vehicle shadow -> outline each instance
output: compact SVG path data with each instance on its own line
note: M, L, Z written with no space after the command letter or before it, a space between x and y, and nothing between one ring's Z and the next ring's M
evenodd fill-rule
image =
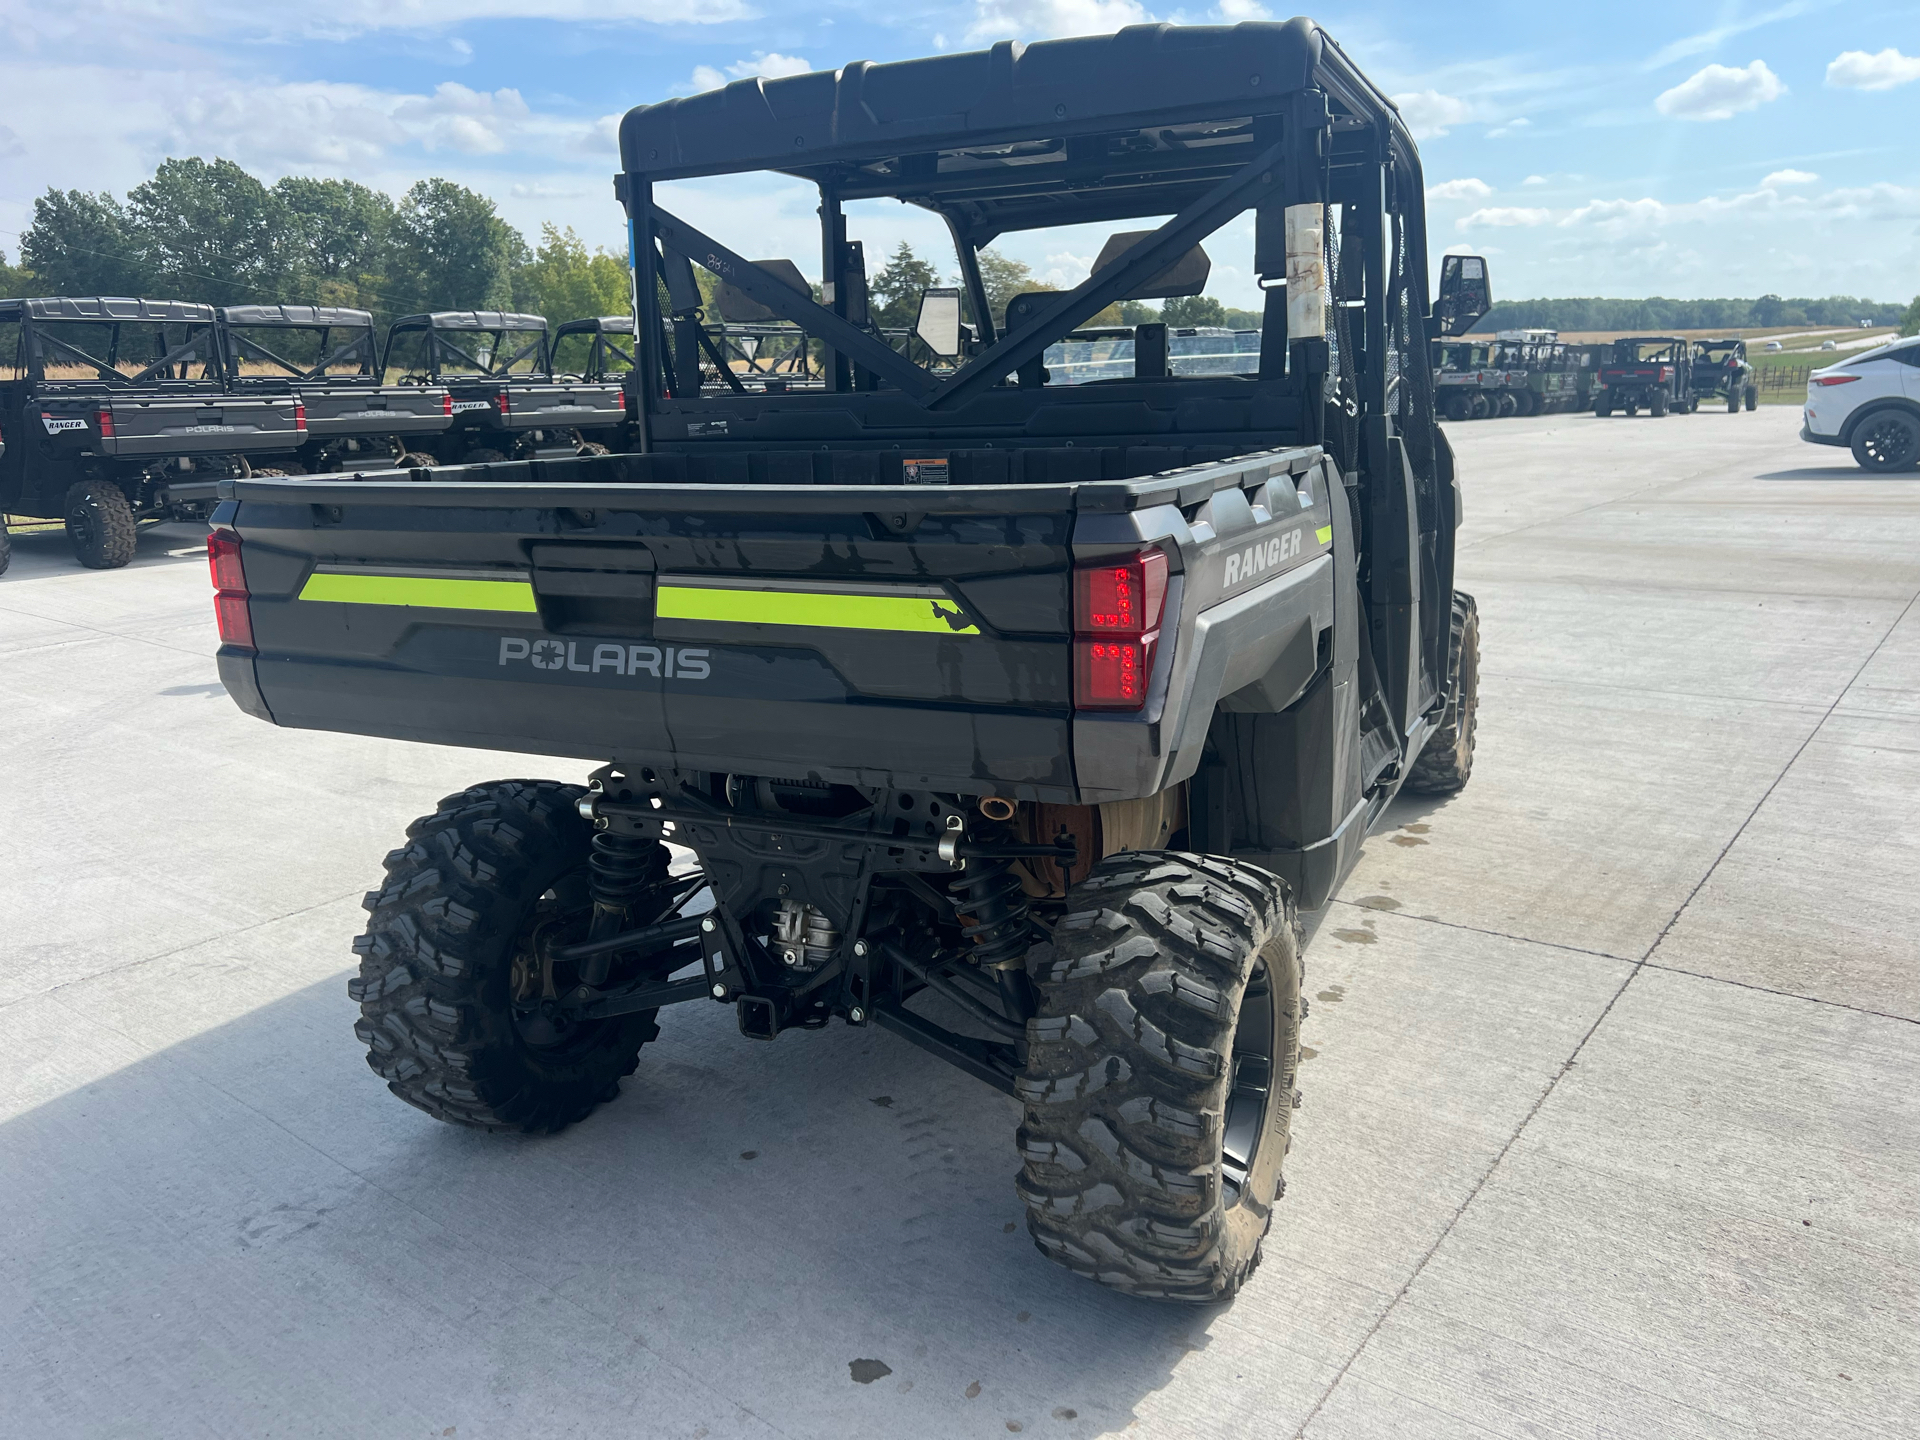
M20 530L9 527L8 537L12 548L12 562L0 582L84 573L61 526ZM126 569L137 569L192 563L205 564L206 527L175 523L166 523L137 529L135 554Z
M696 1001L671 1010L620 1097L559 1136L487 1135L440 1125L388 1095L364 1064L342 975L334 976L135 1062L0 1124L0 1182L13 1243L0 1290L11 1310L40 1317L0 1346L36 1436L153 1433L179 1403L207 1433L264 1433L285 1415L342 1416L342 1433L398 1433L401 1415L432 1433L603 1433L717 1435L1003 1434L1053 1418L1074 1436L1121 1430L1223 1313L1130 1300L1056 1268L1033 1250L1013 1191L1015 1103L887 1033L841 1026L760 1044L739 1037L731 1009ZM114 1356L112 1365L72 1365L76 1353ZM1276 1359L1312 1371L1316 1361L1282 1350Z
M1799 480L1887 481L1912 481L1920 478L1920 469L1888 472L1873 472L1851 464L1824 467L1803 467L1760 473L1754 478L1772 481Z

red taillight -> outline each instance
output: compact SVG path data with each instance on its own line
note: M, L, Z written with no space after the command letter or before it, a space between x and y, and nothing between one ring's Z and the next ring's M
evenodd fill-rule
M1156 549L1074 570L1074 699L1078 709L1138 710L1145 704L1154 648L1158 640L1167 586L1167 556Z
M115 438L116 433L113 414L110 409L101 409L96 412L96 424L101 437L106 439Z
M294 407L294 422L296 430L305 430L307 426L306 408L303 401L296 401Z
M211 579L216 593L214 601L219 634L223 645L252 650L254 645L249 609L249 599L241 553L241 540L235 531L222 528L210 532L207 549Z
M499 414L503 417L508 416L510 412L510 398L508 392L502 391L495 396L495 403Z
M1845 374L1847 375L1816 375L1811 378L1811 383L1823 387L1828 387L1852 382L1862 377L1855 375Z
M453 416L453 401L450 391L443 394L443 414L447 416Z

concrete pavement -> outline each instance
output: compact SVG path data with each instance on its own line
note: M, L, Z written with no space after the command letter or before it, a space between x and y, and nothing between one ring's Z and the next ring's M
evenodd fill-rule
M1875 479L1797 440L1792 410L1738 416L1556 417L1451 426L1467 494L1460 576L1483 612L1482 736L1474 782L1454 800L1401 802L1310 942L1308 1047L1287 1190L1260 1272L1234 1305L1192 1312L1128 1302L1048 1266L1017 1224L1012 1103L886 1034L840 1028L749 1046L720 1006L679 1006L618 1101L557 1138L496 1138L442 1127L391 1098L363 1064L344 983L380 856L443 793L505 774L578 776L581 765L279 730L242 717L216 686L204 560L188 531L150 533L128 571L80 572L58 536L22 538L0 590L0 1227L0 1435L44 1437L1291 1436L1876 1437L1920 1432L1920 838L1920 475Z

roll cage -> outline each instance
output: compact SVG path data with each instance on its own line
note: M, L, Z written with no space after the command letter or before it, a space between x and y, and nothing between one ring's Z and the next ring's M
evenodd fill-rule
M473 379L552 378L548 323L542 315L510 312L469 311L465 312L438 312L401 317L390 327L380 366L382 382L395 363L396 346L412 335L422 336L422 369L403 368L403 379L438 383L444 379ZM474 368L449 375L443 373L448 362L462 362ZM514 371L511 367L528 358L534 360L530 371Z
M0 301L0 324L13 321L20 326L21 367L29 384L82 384L122 388L158 384L222 386L223 376L212 307L196 303L112 297L42 297ZM91 371L84 379L46 374L49 363ZM77 343L83 334L89 343Z
M1110 36L1056 41L784 78L743 80L718 91L632 109L622 122L619 194L629 214L638 326L636 376L644 445L672 447L746 440L748 429L707 420L718 408L751 420L751 439L811 438L886 445L896 436L970 433L1025 444L1040 411L1050 446L1063 434L1147 441L1156 421L1117 415L1139 381L1227 398L1205 440L1235 450L1280 443L1327 442L1354 469L1361 417L1396 418L1423 472L1433 464L1414 416L1432 417L1425 329L1429 312L1422 177L1417 153L1395 107L1315 24L1297 20L1223 27L1134 26ZM1086 403L1073 407L1043 378L1042 356L1114 302L1150 290L1153 279L1248 210L1254 211L1251 269L1264 293L1257 371L1247 375L1174 376L1151 362L1165 347L1143 342L1135 376L1075 386ZM845 235L847 202L893 198L939 215L954 240L972 340L950 368L917 363L871 322L862 249ZM770 171L808 181L820 194L822 279L817 300L669 209L654 187L668 180ZM1041 295L1001 331L989 306L978 253L1009 231L1149 217L1158 225L1074 289ZM763 394L740 387L705 316L697 264L818 345L819 385L780 394L777 420Z
M380 347L371 312L352 308L287 305L224 306L218 313L226 371L235 382L379 382ZM308 357L288 358L264 338L278 332L312 337L299 347L311 349L318 363L308 364ZM246 376L242 370L247 361L271 367L265 376ZM345 365L356 367L348 373L336 368Z

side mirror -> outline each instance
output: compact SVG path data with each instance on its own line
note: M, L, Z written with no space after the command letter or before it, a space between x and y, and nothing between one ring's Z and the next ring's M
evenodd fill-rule
M1469 255L1447 255L1442 257L1442 268L1435 317L1440 335L1451 337L1463 335L1490 310L1492 304L1487 266L1484 257Z
M955 288L929 288L922 293L918 317L913 331L935 354L945 358L957 356L961 350L961 292Z

